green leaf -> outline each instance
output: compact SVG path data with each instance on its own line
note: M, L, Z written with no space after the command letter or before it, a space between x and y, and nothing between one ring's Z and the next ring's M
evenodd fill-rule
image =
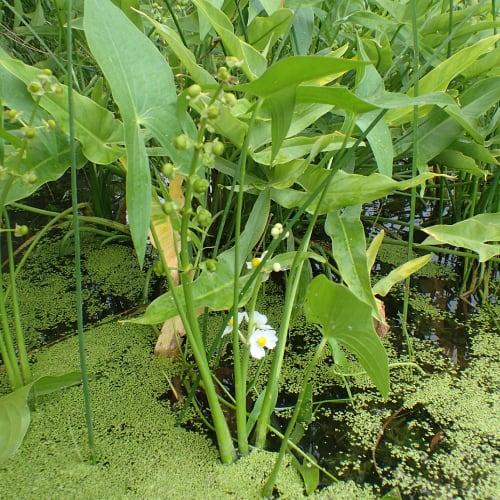
M153 43L116 7L108 0L85 0L84 27L89 47L102 70L111 88L115 101L119 108L124 122L127 157L127 207L132 237L139 261L142 266L144 258L151 213L151 182L148 160L141 127L145 127L167 150L174 161L182 161L173 145L174 138L180 131L175 112L176 94L172 71Z
M372 290L367 260L366 243L363 225L360 219L361 205L346 208L341 215L338 210L328 213L325 224L325 231L332 240L332 253L341 275L342 279L353 293L371 307L373 316L381 320Z
M295 102L295 87L287 87L280 92L273 95L272 98L268 98L265 103L270 109L272 121L271 122L271 136L272 142L270 163L273 163L289 130L292 119Z
M304 307L307 321L311 323L319 324L325 337L334 339L355 355L383 397L387 399L390 384L388 359L387 354L381 342L374 329L370 306L356 297L347 287L331 282L323 274L313 280L309 286Z
M314 29L314 11L312 7L302 6L295 12L295 16L293 22L293 34L294 48L299 55L307 55L312 43Z
M316 154L320 152L329 151L340 150L345 141L345 148L353 147L355 139L346 139L345 135L337 131L331 134L319 136L298 136L284 140L281 148L274 160L274 165L287 163L310 154L316 149ZM269 166L272 162L272 148L267 148L256 153L252 153L252 158L257 162Z
M423 94L440 90L445 90L448 86L451 80L475 63L480 56L490 51L497 41L500 40L500 35L495 35L483 39L468 47L463 48L441 63L419 80L419 92ZM386 116L387 121L397 125L411 121L412 117L412 110L408 109L389 111ZM408 92L408 95L413 95L414 91L412 87Z
M215 272L203 271L197 279L192 283L192 291L195 309L206 307L212 310L223 310L231 307L233 300L234 268L234 247L217 256L217 268ZM269 196L268 192L261 192L254 205L245 228L240 237L240 250L241 260L239 264L241 268L250 253L261 237L267 224L270 206ZM178 314L173 297L170 291L153 301L148 307L144 316L130 321L141 324L153 324L160 323ZM185 304L181 286L176 288L181 305ZM250 275L246 274L239 281L243 287Z
M280 60L267 69L264 74L257 79L251 82L234 86L233 89L249 93L264 98L280 92L286 87L299 85L301 83L328 76L333 74L358 68L368 64L364 62L325 56L295 56Z
M434 109L428 116L426 120L419 125L418 132L419 161L423 164L427 163L436 156L447 148L463 134L463 129L456 119L451 117L444 111L440 109ZM462 114L475 123L475 127L480 130L478 119L500 100L500 77L493 77L481 80L467 89L461 97L462 109ZM400 155L412 148L413 141L411 137L401 141L396 148L396 155Z
M385 234L384 230L381 230L373 239L369 246L367 250L367 262L369 271L371 271L375 262L379 249L383 242Z
M29 384L5 396L0 397L0 462L10 457L18 450L22 443L29 426L31 418L30 410L28 404L29 393L33 389L37 396L45 395L64 388L81 383L81 372L72 372L58 376L49 376L41 377Z
M450 149L446 149L434 158L437 163L452 170L466 172L479 177L486 177L489 173L479 167L473 159L465 155L461 152Z
M115 119L113 114L97 104L93 100L74 92L74 103L75 133L78 140L82 145L83 153L90 161L100 164L109 164L123 154L116 144L123 142L123 128L121 122ZM49 93L41 97L39 105L49 113L64 132L68 133L68 107L67 87L62 85L63 92L61 94ZM27 85L41 73L39 69L25 64L18 60L12 58L0 47L0 68L5 70ZM10 89L10 85L6 84L3 87L6 93L5 98L2 92L2 98L7 102L11 102L13 93ZM23 118L28 119L29 115ZM2 79L6 77L0 75Z
M141 15L145 17L154 27L158 35L166 41L169 46L173 51L180 61L186 68L189 74L195 82L201 85L216 85L217 82L213 76L201 66L197 64L195 56L183 43L177 32L168 26L160 23L145 14L141 12Z
M392 177L392 169L394 153L391 134L387 123L383 120L379 120L366 136L368 142L372 150L377 166L379 173ZM356 87L356 94L362 98L368 98L371 96L384 93L384 83L382 78L372 64L358 70L358 72L362 75ZM378 111L373 111L362 115L356 119L356 124L363 132L367 130L379 113ZM358 44L360 52L364 60L368 60L368 57L364 49L362 40L358 38Z
M76 371L70 372L61 375L51 376L44 376L34 381L33 386L33 390L37 397L40 396L50 394L59 390L80 384L82 381L82 375L80 371Z
M234 33L232 23L222 10L220 10L206 0L192 0L199 12L207 18L212 26L220 37L228 55L236 57L243 62L241 68L247 77L252 80L263 74L267 66L267 62L264 56L250 45L239 38Z
M293 12L289 9L281 8L268 17L256 17L250 24L247 29L248 43L258 50L262 51L268 46L272 47L277 40L286 32L293 18Z
M431 260L432 256L433 255L429 254L424 256L413 259L405 263L393 270L386 276L378 281L373 288L373 293L385 297L392 287L397 283L404 280L424 266Z
M500 244L489 243L492 242L500 242L500 212L480 214L452 225L437 225L421 229L430 236L421 244L426 245L434 245L447 244L468 249L478 253L480 262L484 262L500 254Z
M436 176L435 174L428 172L411 179L398 182L386 176L376 173L367 176L347 173L340 170L334 174L319 211L321 214L329 212L339 208L366 203L388 195L396 190L405 190L422 184L427 180ZM292 189L271 190L271 198L286 208L292 208L301 206L325 179L330 173L326 169L310 166L297 182L302 185L304 191ZM308 206L307 211L313 214L318 198Z
M28 396L31 389L31 385L27 385L7 395L0 398L0 462L12 456L18 450L22 443L30 422L30 413L27 401Z
M303 480L305 489L307 495L312 495L315 491L319 484L320 474L319 475L320 470L304 458L303 462L301 463L294 457L292 460L292 464L294 467L300 474ZM316 463L316 459L311 455L307 454L312 461Z
M125 14L134 24L138 29L143 30L143 26L142 19L136 11L140 8L140 0L112 0L114 4L122 10Z

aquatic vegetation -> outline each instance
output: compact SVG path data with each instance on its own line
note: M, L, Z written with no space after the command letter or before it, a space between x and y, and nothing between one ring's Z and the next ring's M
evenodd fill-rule
M52 400L75 397L73 385L81 380L87 445L78 452L100 474L99 467L115 467L96 437L116 450L118 444L99 426L124 404L115 398L111 408L92 407L93 386L115 378L105 357L87 361L85 324L127 311L120 328L133 336L143 331L142 354L119 342L113 369L124 375L128 365L117 355L131 352L144 362L152 333L158 334L154 353L167 360L152 360L144 370L154 380L133 385L123 402L135 397L151 410L151 429L163 410L176 422L210 434L222 463L258 476L247 481L249 496L298 495L314 495L319 486L329 486L319 495L458 495L494 491L494 456L489 447L495 438L491 419L480 416L497 403L480 369L496 367L483 345L483 356L467 358L472 342L482 346L483 336L470 335L473 320L486 331L482 310L498 328L495 312L500 250L500 202L498 157L499 47L497 4L406 0L391 2L212 1L150 3L98 0L39 2L31 14L24 3L2 0L1 22L9 35L0 51L0 236L8 258L0 268L0 353L10 389L0 400L0 459L8 458L19 450L38 399L59 388L69 389ZM60 335L76 330L79 372L32 378L30 349L44 345L54 329ZM161 402L149 401L160 370L165 387ZM464 395L476 404L468 415L450 402ZM464 450L465 439L481 444L481 452ZM108 341L92 336L94 355ZM116 456L134 455L126 445ZM262 472L254 456L261 457L267 468ZM323 439L325 418L332 424ZM458 457L471 466L463 472ZM466 419L483 420L474 428ZM175 483L175 495L186 490ZM47 183L61 191L55 196Z

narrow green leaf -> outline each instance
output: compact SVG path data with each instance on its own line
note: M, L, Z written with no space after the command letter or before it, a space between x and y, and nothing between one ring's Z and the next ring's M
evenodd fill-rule
M341 215L338 210L328 213L325 224L325 231L330 237L332 241L332 253L341 275L342 279L353 293L372 308L372 315L381 320L371 287L369 271L367 260L366 243L364 229L360 219L361 205L346 208Z
M369 271L371 271L376 260L377 255L381 245L382 245L385 234L384 230L381 230L373 239L367 250L367 262Z
M359 68L367 64L364 62L325 56L295 56L280 60L265 71L263 75L252 82L232 87L237 90L242 91L264 98L281 91L286 87L299 85L301 83L321 78L340 72Z
M258 50L262 51L268 46L272 47L277 40L286 32L293 18L293 12L289 9L281 8L268 17L256 17L250 24L247 29L248 43Z
M385 297L392 287L397 283L404 280L427 264L431 259L433 255L429 254L424 256L413 259L405 263L393 270L386 276L378 281L373 288L373 293Z

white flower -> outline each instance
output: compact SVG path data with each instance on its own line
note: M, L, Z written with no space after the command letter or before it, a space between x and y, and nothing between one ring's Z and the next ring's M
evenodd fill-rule
M234 321L233 322L234 318L233 316L229 319L228 323L223 332L223 336L232 333L233 329ZM242 312L238 312L238 317L237 322L238 320L238 325L239 327L243 320L244 321L248 322L248 314L244 311Z
M266 315L258 312L259 311L254 311L252 317L253 326L252 331L257 330L270 330L274 331L274 330L270 324L268 324L268 319Z
M258 267L265 256L267 252L263 252L261 255L261 257L254 257L249 261L246 262L246 265L247 269L252 270L257 268Z
M264 357L266 353L265 349L272 349L276 346L277 338L275 330L271 329L257 329L250 335L249 342L250 348L250 352L251 356L257 359L260 359Z

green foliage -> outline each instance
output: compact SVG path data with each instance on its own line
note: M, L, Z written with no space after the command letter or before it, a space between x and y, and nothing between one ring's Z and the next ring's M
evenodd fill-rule
M313 280L309 286L304 307L307 321L321 325L322 335L333 338L354 354L368 374L384 399L389 395L389 372L387 355L373 327L371 307L360 300L344 286L336 284L328 280L322 275Z

